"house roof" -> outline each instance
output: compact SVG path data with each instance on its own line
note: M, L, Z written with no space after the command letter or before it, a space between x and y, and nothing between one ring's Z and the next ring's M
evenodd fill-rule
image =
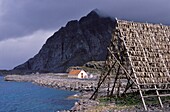
M80 70L71 70L69 73L69 75L77 75L82 71Z

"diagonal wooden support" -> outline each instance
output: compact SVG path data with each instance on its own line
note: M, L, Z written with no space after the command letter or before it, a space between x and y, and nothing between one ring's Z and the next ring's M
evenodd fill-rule
M123 93L123 95L125 95L128 89L133 86L134 82L131 82L130 78L126 76L127 80L128 80L127 84ZM134 73L131 71L130 75L132 75Z
M98 92L98 88L99 89L104 81L108 80L107 90L107 96L110 92L110 97L112 96L114 91L115 85L121 81L119 79L126 75L127 83L123 93L125 94L128 90L128 89L134 85L136 85L141 97L145 111L149 110L148 109L146 103L147 97L153 97L151 96L157 97L160 105L163 109L163 104L161 100L161 96L168 96L169 94L164 95L159 91L163 91L167 90L169 93L168 88L170 84L170 79L169 81L170 76L169 71L170 73L170 56L169 47L170 49L169 40L169 35L170 31L168 27L160 25L156 25L150 24L130 22L121 20L116 20L116 25L111 41L111 43L108 49L109 54L107 59L108 69L105 73L101 75L97 88L95 92L92 96L93 99ZM115 80L111 79L111 73L109 73L109 70L113 71L116 75ZM156 94L151 94L147 91L155 91ZM114 61L115 61L118 66L112 66ZM119 66L121 70L116 69ZM118 89L118 95L120 92ZM163 29L167 29L165 30L162 32ZM146 96L144 95L146 91Z
M141 92L141 88L139 84L137 75L135 74L136 72L133 66L132 61L130 56L131 56L129 53L129 49L128 49L125 41L122 37L126 50L127 50L127 54L129 57L130 63L132 67L132 70L134 74L136 81L137 86L142 100L143 104L145 110L147 111L146 103L145 102L142 91Z
M163 106L162 101L160 97L159 92L156 85L154 84L154 87L159 101L161 108L163 108ZM145 61L148 62L146 54L146 52L149 52L145 50L139 38L138 41L141 46L145 57ZM149 68L149 71L152 72L153 72L152 69L151 69L149 64L147 63L146 63ZM154 79L153 74L149 75L151 76L153 83L154 83L156 82L152 79ZM146 108L145 110L147 110Z
M116 61L120 66L126 74L127 76L128 77L133 81L136 86L138 84L136 82L128 72L120 62L112 53L110 49L108 48L109 51Z
M115 86L117 82L117 80L119 76L120 65L119 65L116 75L112 89L110 93L110 97L114 96L113 95L113 92L115 88Z
M115 64L113 64L112 67L110 67L108 71L101 80L98 84L97 88L96 89L90 98L90 99L95 100L97 98L93 97L98 93L98 91L102 84L110 73ZM115 61L115 63L116 63L116 62Z

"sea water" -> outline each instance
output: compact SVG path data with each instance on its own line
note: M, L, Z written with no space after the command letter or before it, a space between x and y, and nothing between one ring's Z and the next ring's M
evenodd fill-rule
M74 103L76 100L67 99L68 96L76 94L76 92L72 92L63 90L59 90L51 88L42 87L28 82L10 82L4 81L2 76L0 76L0 112L54 112L62 110L70 109L74 104Z

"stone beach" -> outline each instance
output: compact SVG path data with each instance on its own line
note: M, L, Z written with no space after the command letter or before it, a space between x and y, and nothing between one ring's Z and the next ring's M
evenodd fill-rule
M57 74L43 74L35 75L37 74L27 75L8 75L4 77L4 80L7 81L25 82L31 82L38 85L48 87L65 90L76 91L81 92L79 93L69 97L70 98L80 99L79 100L79 101L75 103L74 107L73 107L69 110L68 111L85 111L86 109L92 107L90 106L95 106L99 103L96 101L89 100L89 98L91 95L97 84L97 80L93 80L77 79L67 78L67 76L68 75L59 73ZM66 111L64 111L62 112L68 112Z
M61 89L65 90L82 91L92 91L94 90L96 85L97 85L97 81L95 80L84 80L68 78L66 76L58 74L56 75L46 74L42 74L40 75L9 75L5 76L5 80L8 81L26 82L30 82L34 83L38 85L49 87Z
M97 83L97 80L91 80L79 79L75 79L67 78L66 74L40 74L38 75L35 74L31 75L8 75L3 78L7 81L27 82L31 82L38 85L43 86L60 89L65 90L76 91L80 92L68 98L74 98L79 99L79 101L75 103L74 107L73 107L69 110L65 110L61 112L94 112L92 111L99 112L109 112L107 111L114 112L139 112L144 111L142 105L136 106L130 108L126 107L122 109L117 109L114 102L111 103L109 102L105 104L102 104L98 101L89 100L89 98L93 92L96 87ZM161 109L160 111L159 105L149 105L149 111L152 112L156 112L154 111L161 112L163 111ZM170 102L168 101L166 102L165 103L165 108L164 112L169 112L170 110Z

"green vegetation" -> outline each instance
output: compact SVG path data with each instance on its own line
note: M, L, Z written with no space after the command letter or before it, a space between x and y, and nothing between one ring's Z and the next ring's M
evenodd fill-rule
M102 97L98 98L99 103L98 108L103 109L107 107L108 112L110 109L110 111L115 110L133 109L136 105L140 105L141 104L140 97L132 94L127 94L126 96L120 97L116 97L116 96L111 98L111 99L107 97Z
M134 94L136 95L132 94L127 94L126 96L118 97L115 96L110 99L111 98L106 97L102 97L98 99L100 101L98 102L105 103L113 102L118 106L133 106L138 105L142 103L140 97L141 96Z
M115 100L115 104L117 104L119 106L126 106L124 105L128 106L132 106L139 105L142 103L140 97L141 96L134 94L136 95L132 94L127 94L126 96L122 97L113 97L114 102Z
M106 97L102 97L98 99L100 101L98 102L105 103L107 102L110 101L110 98Z
M117 109L132 108L136 106L141 106L139 105L143 106L141 98L139 94L140 93L131 93L127 94L125 96L119 97L115 96L110 99L111 98L106 97L102 97L97 100L103 105L107 105L113 103L115 104L115 107L113 108ZM149 105L159 105L159 102L157 97L148 97L150 98L145 98L146 104ZM164 103L167 102L165 103L169 102L170 104L170 96L166 97L161 97L162 102Z

